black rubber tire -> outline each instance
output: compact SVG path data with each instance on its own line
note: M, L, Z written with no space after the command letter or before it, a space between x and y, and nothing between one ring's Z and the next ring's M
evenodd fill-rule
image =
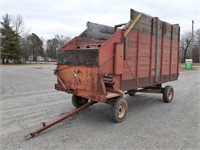
M163 101L166 103L170 103L172 100L174 95L174 91L172 87L173 86L169 86L169 85L165 87L163 93Z
M87 103L88 101L88 99L78 96L73 94L72 97L72 104L77 108Z
M111 108L111 118L114 122L118 123L123 121L125 119L127 111L128 111L128 106L127 102L125 98L119 98L115 100L113 100Z
M135 95L137 91L135 90L130 91L128 92L129 96L135 96Z

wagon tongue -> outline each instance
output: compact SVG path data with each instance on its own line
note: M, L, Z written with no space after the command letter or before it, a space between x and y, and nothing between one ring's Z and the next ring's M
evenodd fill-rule
M55 125L68 118L74 115L90 106L98 102L92 101L91 101L87 103L78 108L75 109L70 112L67 113L58 119L48 124L47 125L44 121L42 124L42 127L24 136L25 139L28 140L34 137L40 133Z

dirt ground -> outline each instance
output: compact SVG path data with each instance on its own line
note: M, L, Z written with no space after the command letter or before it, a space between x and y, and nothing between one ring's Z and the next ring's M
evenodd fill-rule
M105 104L99 103L89 108L53 127L36 137L26 141L23 136L41 126L41 122L48 122L61 116L74 108L71 102L71 95L61 92L55 91L54 86L56 79L53 73L56 65L50 64L38 64L36 65L24 65L16 66L14 65L0 66L1 75L0 118L0 146L2 150L40 150L44 149L53 150L57 149L61 150L66 149L88 150L99 149L99 150L106 149L166 149L185 149L200 150L200 70L195 66L195 70L185 71L181 65L179 80L167 83L163 85L173 85L175 93L172 103L167 104L163 103L161 94L152 94L136 93L135 97L126 96L129 108L127 118L121 123L113 123L110 119L110 106Z

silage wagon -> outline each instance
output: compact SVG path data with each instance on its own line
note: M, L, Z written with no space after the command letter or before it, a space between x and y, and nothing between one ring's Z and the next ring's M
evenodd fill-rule
M87 29L67 43L59 50L57 66L55 73L57 77L57 82L54 87L58 90L73 94L72 95L72 103L76 108L69 114L58 120L49 126L48 127L45 123L43 128L47 128L61 121L87 107L97 102L107 103L111 105L111 117L113 121L118 122L123 121L126 115L128 107L126 100L125 94L129 94L130 96L134 96L136 92L141 92L158 93L163 94L163 98L164 102L168 103L172 101L174 93L174 89L170 86L162 87L162 84L170 81L177 80L179 67L179 50L180 28L178 24L170 24L161 20L157 17L153 17L131 9L130 12L130 20L126 23L120 24L113 27L95 23L87 22Z

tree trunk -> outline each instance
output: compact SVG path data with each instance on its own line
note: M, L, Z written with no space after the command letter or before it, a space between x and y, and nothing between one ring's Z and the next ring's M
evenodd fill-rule
M6 59L2 58L2 64L5 64L5 60Z

